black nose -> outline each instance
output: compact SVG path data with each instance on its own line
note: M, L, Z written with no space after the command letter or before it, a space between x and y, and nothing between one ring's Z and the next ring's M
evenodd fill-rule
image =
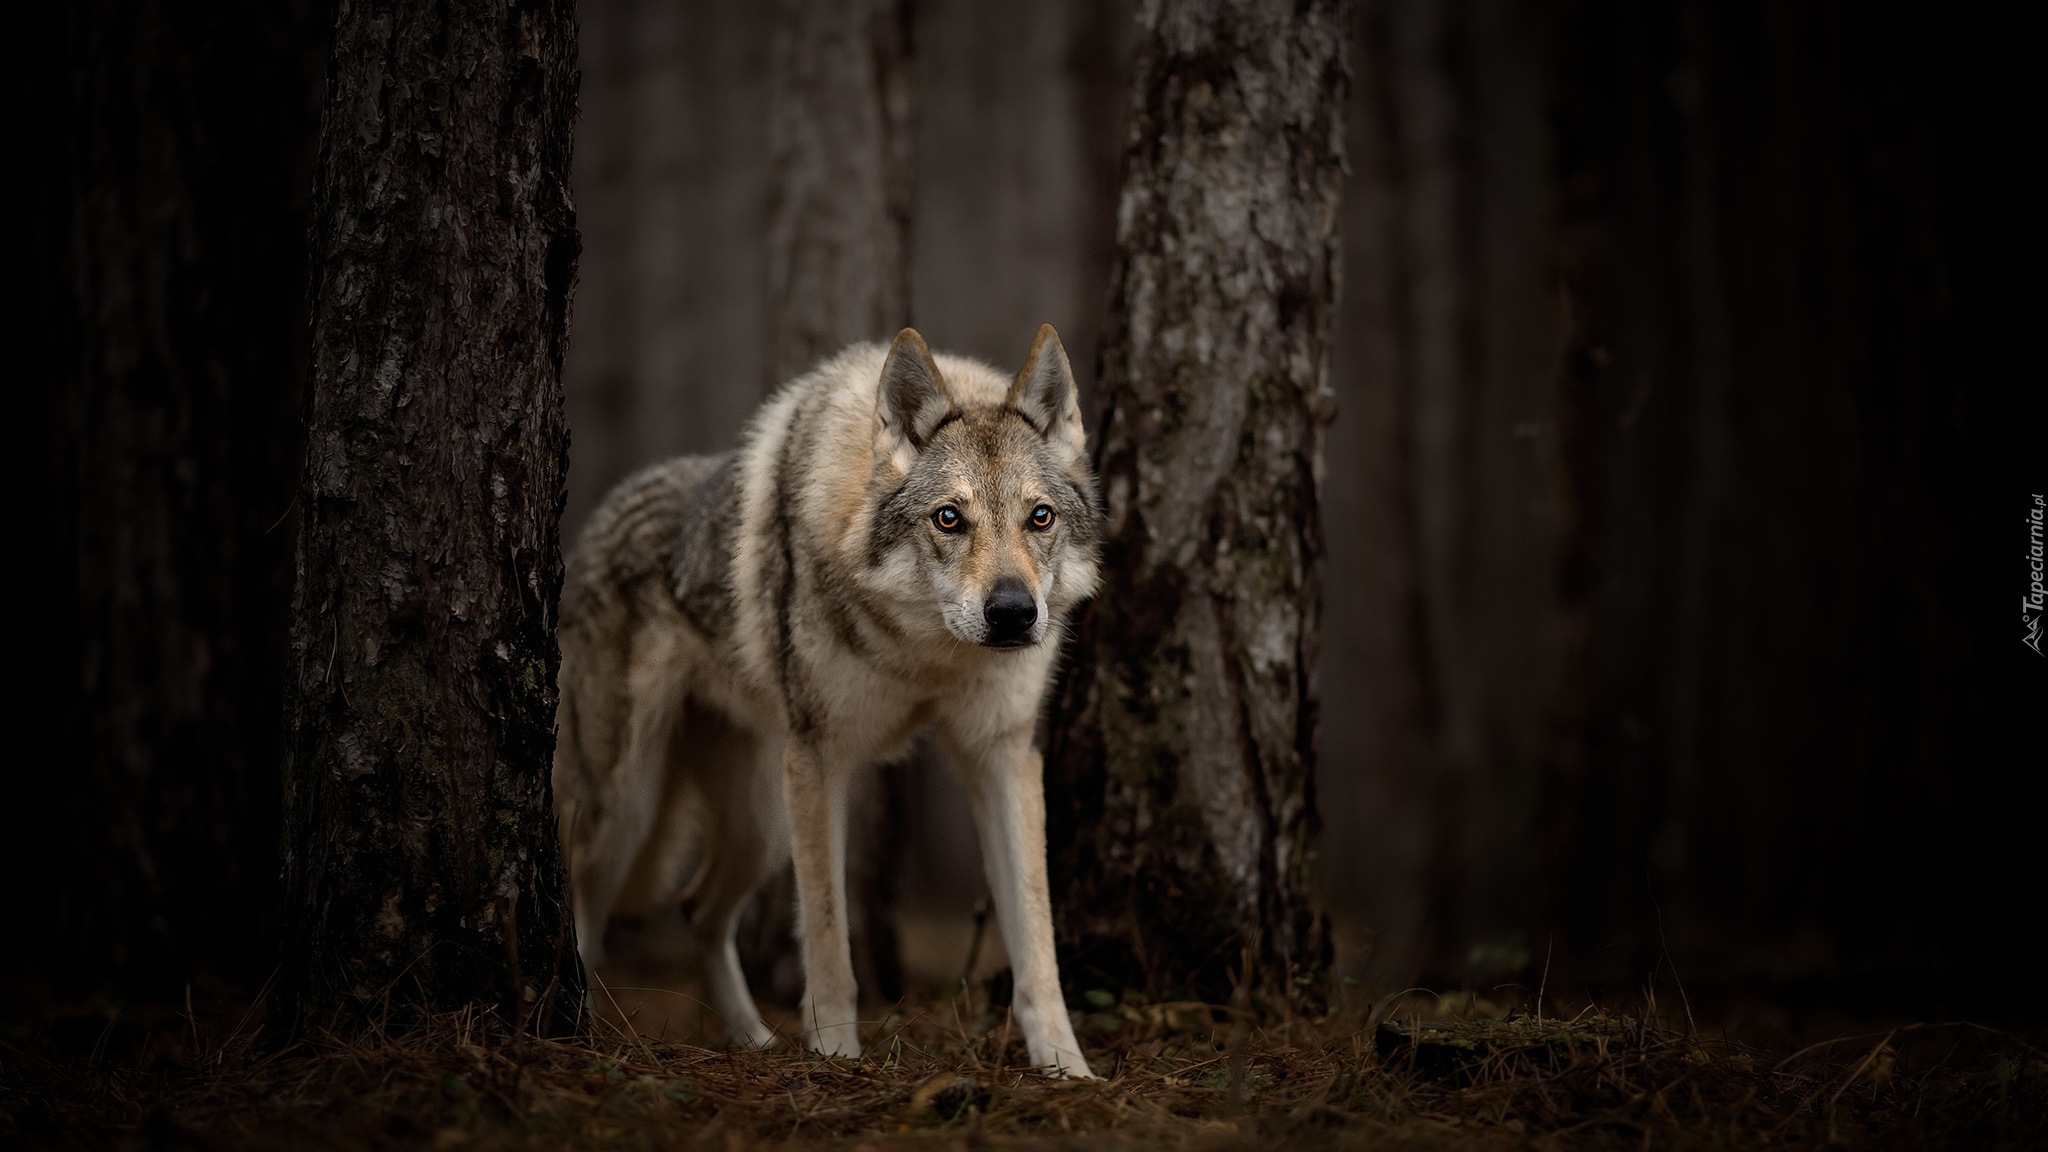
M1017 643L1025 638L1037 620L1037 607L1032 593L1022 581L1014 577L1001 577L985 601L984 616L988 629L987 644L1000 646Z

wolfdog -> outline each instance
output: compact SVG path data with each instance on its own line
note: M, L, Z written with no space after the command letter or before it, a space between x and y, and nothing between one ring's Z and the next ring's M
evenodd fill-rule
M574 546L562 599L559 734L553 777L582 957L597 965L609 916L675 899L705 950L707 993L735 1042L772 1043L739 967L734 932L746 901L783 860L793 858L804 978L800 1023L806 1043L827 1054L859 1054L844 868L848 787L856 771L897 756L925 729L968 788L1000 928L1014 964L1014 1013L1034 1064L1063 1076L1092 1077L1064 1007L1056 965L1045 854L1042 765L1033 732L1068 614L1096 588L1099 506L1069 361L1052 326L1043 325L1013 381L975 359L935 354L908 328L889 346L855 344L782 388L755 416L735 453L675 458L629 477L608 495Z

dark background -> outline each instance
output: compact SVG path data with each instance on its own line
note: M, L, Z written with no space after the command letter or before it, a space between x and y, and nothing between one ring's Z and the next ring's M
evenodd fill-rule
M1345 291L1330 378L1340 413L1327 442L1320 891L1340 930L1339 971L1381 987L1529 982L1626 992L1667 961L1692 987L1906 1013L2036 1013L2048 950L2041 823L2048 665L2020 645L2029 494L2042 491L2038 69L2026 30L1957 5L1372 0L1358 11L1344 220ZM331 12L318 2L31 5L12 37L11 374L20 398L6 455L18 518L15 733L0 785L1 958L18 993L175 998L183 984L251 990L272 970L281 677L305 376L305 219ZM724 447L768 388L763 311L767 5L597 0L584 4L576 192L585 249L570 331L571 496L565 534L627 470L671 452ZM1113 3L925 0L917 6L913 318L935 346L1014 364L1040 320L1058 324L1088 388L1113 241L1128 12ZM960 913L979 892L953 794L925 780L903 897L909 907Z

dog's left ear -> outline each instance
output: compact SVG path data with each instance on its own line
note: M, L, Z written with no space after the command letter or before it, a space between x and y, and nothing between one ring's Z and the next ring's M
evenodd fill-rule
M1025 362L1008 392L1006 404L1017 411L1045 437L1079 450L1085 444L1085 434L1080 415L1077 391L1068 357L1054 327L1048 323L1041 325Z

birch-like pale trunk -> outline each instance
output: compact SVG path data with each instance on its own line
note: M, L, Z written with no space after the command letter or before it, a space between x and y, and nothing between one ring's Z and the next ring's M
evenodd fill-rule
M1107 509L1105 583L1080 623L1048 728L1049 837L1064 975L1070 986L1135 986L1224 998L1249 955L1266 992L1307 990L1329 958L1325 923L1310 899L1321 543L1318 509L1323 431L1330 414L1325 368L1340 267L1336 219L1342 183L1347 4L1331 0L1286 6L1207 0L1139 9L1110 316L1102 351L1104 413L1096 456Z

